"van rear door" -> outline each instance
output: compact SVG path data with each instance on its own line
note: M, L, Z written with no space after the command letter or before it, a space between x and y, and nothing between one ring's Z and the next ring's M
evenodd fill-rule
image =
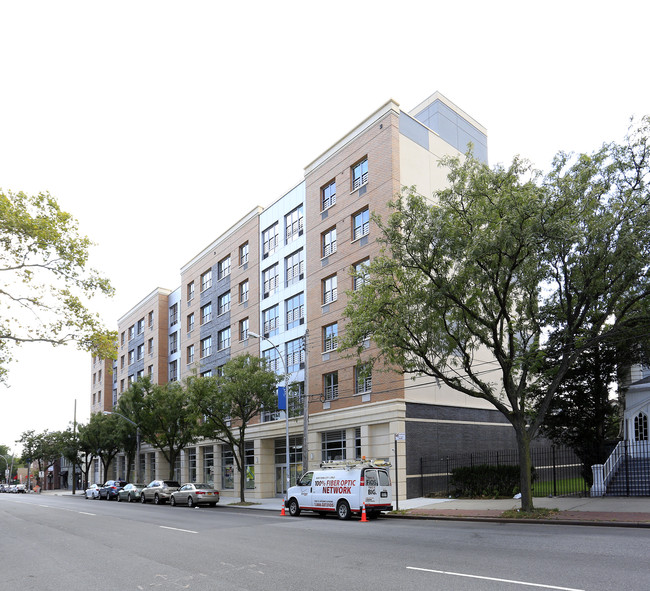
M362 494L363 500L366 504L367 509L387 507L391 505L392 499L390 483L390 479L387 472L381 469L366 469L364 472L364 490Z

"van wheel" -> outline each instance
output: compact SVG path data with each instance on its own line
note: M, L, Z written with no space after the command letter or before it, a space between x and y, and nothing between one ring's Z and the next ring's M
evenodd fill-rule
M142 504L144 504L146 503L146 499L144 493L141 493L141 495L140 500Z
M300 515L301 511L299 504L295 498L292 498L289 502L289 514L294 517L298 517Z
M337 506L337 514L340 520L346 520L350 519L351 515L349 504L345 500L341 500Z

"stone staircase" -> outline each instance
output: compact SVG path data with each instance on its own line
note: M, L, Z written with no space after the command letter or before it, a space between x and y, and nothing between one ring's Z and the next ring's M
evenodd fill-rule
M615 475L608 484L605 494L607 496L650 496L650 458L646 457L627 457L622 460Z

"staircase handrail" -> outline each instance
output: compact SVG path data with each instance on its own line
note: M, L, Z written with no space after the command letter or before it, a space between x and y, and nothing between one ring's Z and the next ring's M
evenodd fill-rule
M625 455L626 441L620 441L610 455L604 464L603 477L605 489L610 481L615 475Z

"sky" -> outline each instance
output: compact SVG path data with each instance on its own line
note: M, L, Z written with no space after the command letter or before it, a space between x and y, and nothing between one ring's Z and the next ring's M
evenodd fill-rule
M650 4L639 0L536 2L467 0L463 3L436 0L295 2L250 0L246 2L140 0L0 2L0 189L33 194L48 190L78 220L81 232L94 240L90 264L110 279L117 292L113 299L93 299L90 306L115 330L118 319L156 287L177 288L182 266L257 205L268 206L302 180L305 166L391 98L407 112L438 90L487 128L489 164L508 163L518 154L545 171L558 151L594 151L605 141L622 140L631 118L650 114L650 79L647 73L647 24L650 20ZM72 422L76 399L77 421L88 421L90 404L90 356L71 347L24 346L16 352L6 387L0 384L0 442L21 453L17 441L23 431L63 430Z

